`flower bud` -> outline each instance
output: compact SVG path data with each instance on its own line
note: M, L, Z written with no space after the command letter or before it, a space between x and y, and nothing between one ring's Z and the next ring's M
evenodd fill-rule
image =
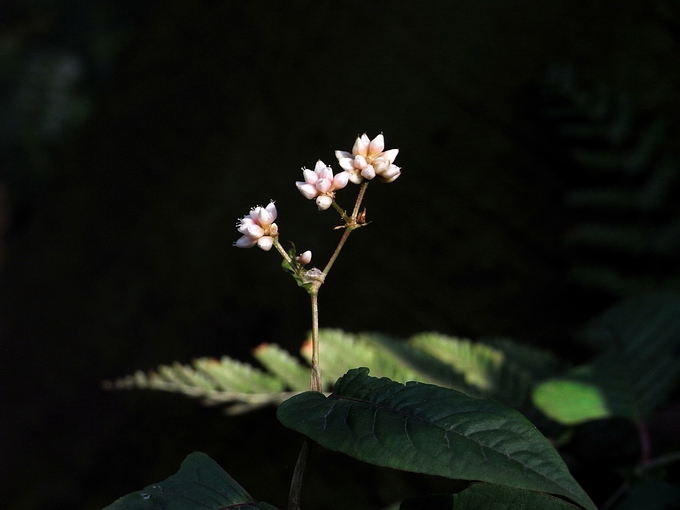
M312 252L308 250L299 255L298 259L299 261L302 265L306 265L310 263L312 259Z

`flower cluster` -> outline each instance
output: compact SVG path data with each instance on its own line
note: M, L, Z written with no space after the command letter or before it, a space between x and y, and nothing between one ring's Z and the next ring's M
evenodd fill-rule
M371 180L377 176L385 182L391 182L398 178L401 173L401 168L393 164L399 150L395 149L384 151L384 138L382 133L371 140L364 134L356 138L356 140L351 153L344 151L334 151L341 167L349 173L349 180L356 184L361 183L364 179Z
M297 181L296 186L305 198L310 199L315 199L319 210L326 210L331 206L335 195L335 191L343 188L347 185L349 178L348 172L343 171L334 176L331 167L326 165L320 160L317 162L313 171L303 167L303 173L304 181Z
M244 235L235 242L235 246L242 248L251 248L257 244L260 248L266 251L270 250L278 236L278 228L274 221L277 216L277 211L273 200L266 207L258 206L252 209L249 214L240 220L237 225L237 230Z
M319 210L329 209L334 203L336 191L345 187L350 181L358 185L365 180L371 180L376 177L385 182L391 182L398 178L401 173L401 168L393 164L399 149L384 150L384 138L381 133L372 140L364 133L356 139L351 153L337 150L335 154L343 171L334 175L331 167L319 160L313 170L302 168L304 181L297 181L296 186L304 197L315 201ZM274 245L290 265L304 266L311 262L311 252L307 251L294 258L283 250L278 242L278 227L274 222L278 214L273 201L265 207L259 206L253 208L248 215L239 220L237 228L242 235L233 245L242 248L250 248L256 245L268 252ZM363 196L364 186L358 196L351 218L336 205L344 220L355 228L365 223L364 213L358 213Z

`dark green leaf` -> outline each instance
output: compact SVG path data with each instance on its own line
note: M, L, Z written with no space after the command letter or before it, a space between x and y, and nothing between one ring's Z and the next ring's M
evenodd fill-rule
M329 398L317 392L307 392L293 397L280 406L277 416L284 425L308 436L327 448L345 453L360 460L387 467L466 480L477 480L562 495L589 509L596 507L573 478L557 452L532 424L518 412L497 402L475 399L457 391L423 383L410 382L405 385L385 378L379 379L368 376L368 368L352 369L336 383L334 392Z
M563 500L547 494L523 489L512 488L488 483L477 483L457 494L436 494L423 497L410 498L402 502L399 510L534 510L576 510L577 507Z
M103 510L153 509L174 510L220 510L226 507L242 510L277 510L272 505L255 502L251 496L213 460L205 454L195 451L184 460L178 472L164 481L148 486L142 490L131 493L119 499Z

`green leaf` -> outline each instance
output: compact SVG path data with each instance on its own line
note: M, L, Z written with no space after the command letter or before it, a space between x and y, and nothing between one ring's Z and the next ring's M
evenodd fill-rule
M565 425L575 425L587 421L609 417L611 414L608 407L604 393L596 386L579 381L569 380L550 380L541 384L535 389L533 397L536 405L549 417Z
M178 472L164 481L150 485L142 490L131 493L117 500L103 510L153 509L174 510L219 510L228 507L243 510L257 509L262 510L277 510L271 505L256 501L210 457L200 452L194 452L184 460Z
M574 510L579 508L556 497L544 493L485 483L476 483L457 494L436 494L423 497L409 498L403 501L400 510L538 510Z
M302 391L309 389L310 379L310 369L303 366L299 361L286 351L277 345L264 343L258 346L253 353L254 357L270 372L282 380L287 386L296 391Z
M212 379L220 390L226 391L250 393L271 393L283 391L284 387L281 381L259 370L248 364L223 356L220 361L210 358L201 358L194 360L193 365L200 371L204 373Z
M392 468L442 476L455 479L476 480L562 495L589 509L595 509L594 504L573 478L557 452L532 424L518 412L497 402L476 399L454 390L416 382L404 384L368 376L368 368L352 369L336 383L334 393L329 397L313 391L300 394L281 404L277 416L284 425L306 435L327 448L345 453L360 460Z
M441 382L436 380L437 384L459 390L471 396L483 398L492 398L519 410L528 416L538 415L531 402L531 394L534 384L549 375L556 374L562 363L550 352L521 344L506 338L491 338L476 342L468 340L448 337L437 333L425 333L414 336L409 343L442 363L446 364L457 374L457 378Z
M567 371L560 377L547 380L535 387L533 396L535 404L549 417L563 424L572 425L595 419L617 416L639 422L647 418L656 407L663 402L680 377L680 295L668 293L654 293L629 299L611 308L585 330L588 342L606 348L590 362Z

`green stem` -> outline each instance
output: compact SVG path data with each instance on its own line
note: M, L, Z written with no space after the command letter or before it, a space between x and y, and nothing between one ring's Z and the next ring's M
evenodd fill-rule
M322 392L322 384L321 373L319 363L319 325L318 302L318 292L314 291L310 293L312 309L312 363L310 387L312 391Z
M351 232L355 227L350 227L352 226L347 225L339 242L334 252L328 262L323 271L324 275L327 275L334 264L348 237Z
M361 204L363 200L369 181L364 180L361 185L353 211L352 216L348 218L344 210L341 209L334 200L333 203L334 208L340 213L345 223L343 234L335 250L323 271L324 275L327 275L334 264L351 232L361 226L361 225L357 223L357 218Z
M288 510L300 510L301 506L300 504L301 500L302 487L303 483L309 449L309 443L305 440L298 456L291 483L291 487L289 493L289 497Z
M273 245L291 267L295 267L293 261L289 255L283 248L278 241L278 238L274 238L273 241Z
M364 196L366 189L370 181L364 180L361 185L355 206L352 215L351 220L356 221L360 206Z
M346 224L349 223L350 219L347 215L345 210L344 210L339 206L335 200L333 198L332 205L334 208L340 215L343 220ZM342 227L337 227L340 228Z

